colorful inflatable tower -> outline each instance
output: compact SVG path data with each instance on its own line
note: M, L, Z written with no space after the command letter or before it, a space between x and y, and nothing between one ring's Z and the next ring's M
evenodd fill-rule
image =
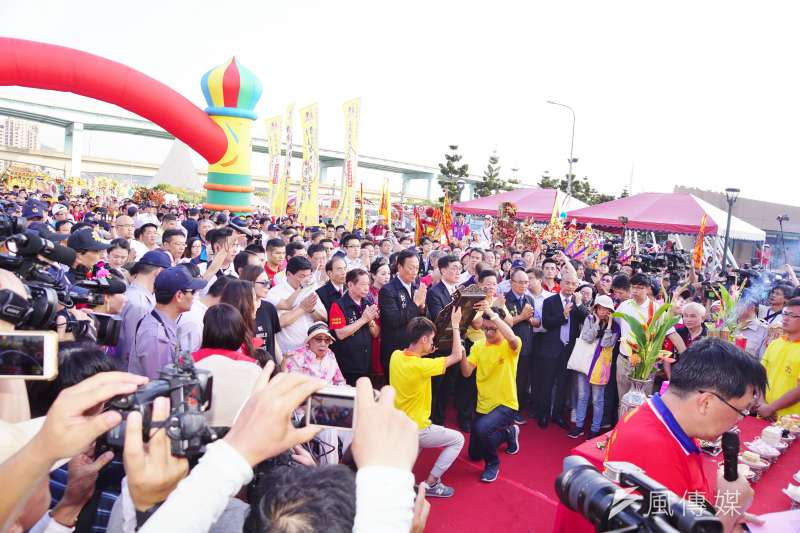
M209 165L207 182L204 186L207 190L206 208L219 211L227 209L234 213L244 213L252 211L251 202L252 185L251 166L252 139L251 135L252 123L258 116L253 111L262 93L262 86L254 74L232 58L230 61L211 70L204 75L201 81L201 87L208 105L205 111L210 117L224 132L228 141L227 151L221 159Z

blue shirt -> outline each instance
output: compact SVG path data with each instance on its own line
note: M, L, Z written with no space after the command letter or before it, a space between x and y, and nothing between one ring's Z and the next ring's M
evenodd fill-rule
M139 325L134 341L129 360L128 371L135 374L148 376L151 380L158 378L160 369L166 365L172 363L177 349L177 324L157 309L153 309L150 313L146 314Z

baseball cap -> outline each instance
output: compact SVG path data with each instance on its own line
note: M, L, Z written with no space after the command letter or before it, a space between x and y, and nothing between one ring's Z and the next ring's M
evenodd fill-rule
M268 227L268 231L280 231L281 229L279 225L275 224L270 224Z
M523 268L525 268L525 264L523 260L517 259L512 262L512 269Z
M110 249L110 243L100 237L100 235L95 231L88 228L82 228L71 233L67 241L67 246L75 250L98 251Z
M139 260L138 263L159 267L167 269L171 267L171 263L170 259L165 252L158 250L147 251Z
M614 304L612 300L609 296L605 295L600 295L595 298L594 305L603 307L613 311L615 310Z
M154 287L155 294L169 294L173 295L179 291L186 290L199 290L205 287L207 283L205 280L193 278L185 268L181 267L170 267L160 272L155 280Z
M49 227L45 223L38 221L34 221L28 225L27 229L35 231L43 238L47 239L51 241L62 241L68 238L70 235L50 231Z
M336 340L331 333L328 327L324 322L319 321L314 323L308 328L307 332L307 336L305 340L306 343L312 338L320 334L326 335L331 339L335 341Z
M51 215L55 216L57 214L64 212L69 212L69 210L65 205L58 203L57 203L52 206L50 211Z
M30 219L38 217L43 217L47 210L47 208L42 206L41 202L35 201L27 201L22 210L22 216L25 218Z

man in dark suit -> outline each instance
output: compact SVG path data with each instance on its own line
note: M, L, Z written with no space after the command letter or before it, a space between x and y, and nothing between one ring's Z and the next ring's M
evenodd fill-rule
M427 311L430 319L435 322L437 317L444 307L452 301L452 295L457 287L457 283L461 270L461 264L457 256L447 255L438 260L437 266L441 275L441 281L433 285L427 293L426 302ZM447 369L446 374L432 378L432 398L431 419L434 424L443 425L448 398L451 390L457 381L464 378L460 376L460 370L454 365ZM470 412L463 413L459 409L459 426L469 429L469 422ZM442 347L435 356L446 356L450 354L450 346ZM463 404L457 398L457 405Z
M331 304L343 296L345 292L345 283L347 271L347 267L344 257L340 255L335 255L326 263L325 272L329 281L316 291L327 312L330 313Z
M568 360L589 310L583 305L580 293L575 292L579 281L574 271L564 271L560 285L560 292L548 298L543 302L542 313L542 324L546 331L542 336L542 348L538 355L538 360L534 362L536 369L536 382L535 387L538 423L541 428L546 428L551 415L556 424L566 429L567 425L563 419L569 382L568 378L569 372L566 367ZM555 386L555 392L551 403L551 393Z
M510 315L510 324L515 335L521 339L522 347L519 356L516 376L517 392L519 408L514 417L514 422L520 425L527 423L523 413L530 408L531 403L529 390L532 384L531 379L532 375L531 368L532 363L534 334L530 320L534 313L534 301L528 292L529 278L524 269L516 268L511 271L510 282L511 290L504 295L505 303Z
M381 362L383 366L387 383L389 380L389 363L392 353L397 350L402 350L411 344L407 338L406 327L411 319L425 314L425 305L428 287L415 285L419 269L419 258L416 251L412 248L403 250L397 253L396 259L397 267L397 275L381 288L378 300L381 323Z

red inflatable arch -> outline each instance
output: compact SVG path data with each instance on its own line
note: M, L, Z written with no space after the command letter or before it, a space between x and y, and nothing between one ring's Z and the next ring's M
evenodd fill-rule
M0 37L0 86L12 85L74 93L114 104L149 120L158 125L195 150L211 164L220 160L226 152L228 140L222 129L210 119L208 115L185 98L165 85L127 66L95 55L69 48L19 39Z

